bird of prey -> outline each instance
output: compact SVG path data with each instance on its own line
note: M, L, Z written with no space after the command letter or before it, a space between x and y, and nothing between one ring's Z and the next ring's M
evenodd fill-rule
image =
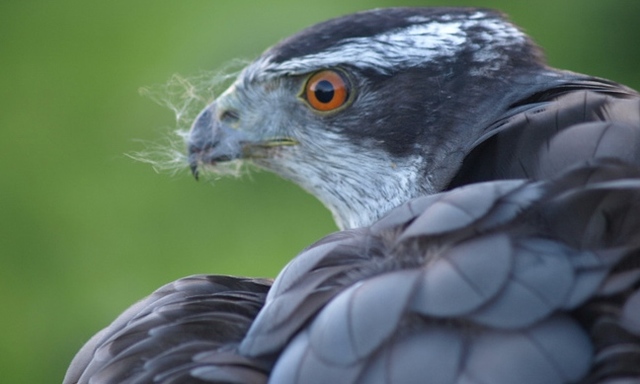
M249 161L300 185L328 206L341 230L306 248L273 280L213 275L190 276L168 284L130 308L82 347L69 369L64 383L453 383L461 384L542 383L640 383L640 94L615 82L548 67L536 45L501 13L479 8L387 8L352 14L318 24L281 41L246 67L232 86L199 114L188 137L189 162L196 177L202 169L231 161Z

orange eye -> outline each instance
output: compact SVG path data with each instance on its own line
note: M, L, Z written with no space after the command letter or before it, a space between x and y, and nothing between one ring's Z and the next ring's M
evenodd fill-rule
M347 102L349 94L348 84L344 77L338 72L331 70L322 70L311 76L307 82L305 88L305 97L309 104L315 109L319 111L332 111L342 106Z

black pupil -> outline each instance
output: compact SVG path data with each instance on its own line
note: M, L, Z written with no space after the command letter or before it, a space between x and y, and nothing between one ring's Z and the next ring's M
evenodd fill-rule
M329 103L333 99L335 91L332 83L326 80L322 80L316 84L315 90L314 90L317 100L323 103Z

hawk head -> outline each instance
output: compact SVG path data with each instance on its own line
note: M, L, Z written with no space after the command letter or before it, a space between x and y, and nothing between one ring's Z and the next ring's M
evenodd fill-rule
M370 224L394 207L415 197L445 190L476 142L497 119L522 100L560 81L567 74L547 68L539 50L526 35L497 12L483 9L437 8L390 8L357 13L320 23L286 39L269 49L242 71L235 82L197 117L188 139L189 160L194 174L201 168L232 160L247 160L296 183L317 197L331 210L339 228L353 228Z

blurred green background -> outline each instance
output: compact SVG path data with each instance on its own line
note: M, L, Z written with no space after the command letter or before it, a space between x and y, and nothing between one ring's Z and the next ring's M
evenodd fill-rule
M0 381L8 383L59 383L69 362L82 343L129 305L166 282L189 274L206 273L272 276L305 245L336 229L328 212L312 198L293 185L262 172L248 177L196 183L186 173L176 176L155 173L149 165L134 161L125 155L145 148L139 141L159 140L175 125L173 113L139 94L139 87L165 82L174 73L188 75L220 67L233 58L251 59L274 42L312 23L358 10L390 5L471 5L503 9L545 48L551 65L609 78L640 89L640 50L638 46L640 7L639 1L540 0L535 2L493 1L338 1L307 2L284 0L266 2L194 0L176 1L138 0L99 2L79 1L3 1L0 5L0 181Z

